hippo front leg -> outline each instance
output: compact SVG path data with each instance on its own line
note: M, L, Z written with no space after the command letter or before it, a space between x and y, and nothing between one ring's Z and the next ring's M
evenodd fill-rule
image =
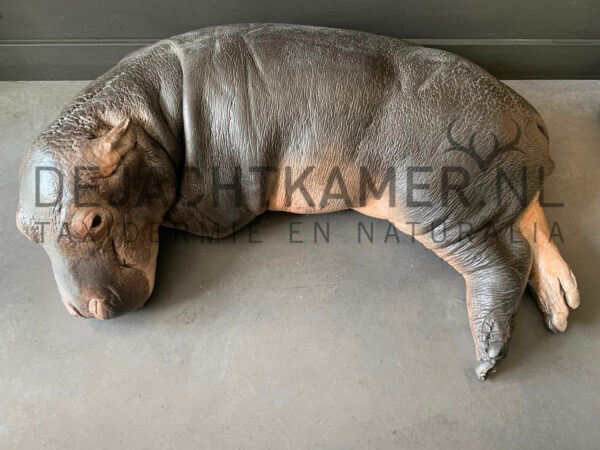
M490 372L507 354L508 346L514 326L514 319L529 276L532 258L529 245L517 231L504 230L492 236L484 236L477 242L464 243L469 249L457 247L452 254L444 257L460 271L466 281L467 305L471 331L474 339L477 360L476 375L480 380L485 380Z

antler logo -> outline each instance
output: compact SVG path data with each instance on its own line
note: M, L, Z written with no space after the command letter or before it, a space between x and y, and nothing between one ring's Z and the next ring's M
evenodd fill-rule
M449 124L447 131L447 138L452 147L445 150L445 152L454 151L459 151L466 154L476 162L481 171L486 171L497 157L506 152L513 150L523 153L523 150L517 147L521 136L521 130L517 122L513 120L516 127L516 136L511 141L504 145L500 145L497 136L493 133L492 133L494 144L493 149L487 157L483 158L477 153L474 147L474 141L477 133L475 133L470 137L468 147L463 146L454 140L452 136L452 129L456 121L456 119Z

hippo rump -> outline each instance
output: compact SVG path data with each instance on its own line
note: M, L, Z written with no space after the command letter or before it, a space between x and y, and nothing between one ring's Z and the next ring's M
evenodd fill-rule
M153 291L158 244L155 231L159 224L218 239L234 232L267 210L309 214L351 209L388 221L429 248L463 275L467 288L467 309L477 357L476 375L482 380L506 354L519 302L528 281L550 330L565 331L569 309L580 304L575 278L552 241L539 198L543 179L554 167L548 155L548 134L541 116L523 98L476 65L451 53L363 32L294 25L250 24L211 27L170 38L132 53L82 91L36 139L21 168L17 225L26 236L42 245L50 257L58 288L66 308L75 316L107 319L141 307Z

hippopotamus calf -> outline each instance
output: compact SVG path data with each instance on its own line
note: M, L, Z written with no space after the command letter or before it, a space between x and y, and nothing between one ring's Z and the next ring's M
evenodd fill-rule
M554 167L548 155L548 134L541 116L522 97L471 62L445 51L417 46L397 39L350 31L293 25L255 24L212 27L170 38L135 52L83 90L36 140L22 165L17 225L24 234L43 245L50 258L63 303L75 316L107 319L141 307L153 290L158 245L154 223L212 237L225 237L269 209L307 214L352 209L373 217L388 220L401 231L409 233L462 274L467 285L467 308L478 361L476 373L482 380L506 354L518 305L528 280L551 331L565 331L569 309L580 304L575 278L554 244L539 201L543 177Z

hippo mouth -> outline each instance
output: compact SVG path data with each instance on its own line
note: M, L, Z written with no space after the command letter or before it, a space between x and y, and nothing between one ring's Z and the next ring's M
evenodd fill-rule
M63 299L64 304L69 313L73 316L81 318L86 318L109 319L118 315L119 314L115 314L115 308L124 303L116 291L110 286L106 286L112 295L110 302L100 301L96 298L93 298L89 300L86 313L82 313L71 301Z
M86 318L81 313L72 303L68 301L64 301L64 303L69 313L74 316L82 318Z

